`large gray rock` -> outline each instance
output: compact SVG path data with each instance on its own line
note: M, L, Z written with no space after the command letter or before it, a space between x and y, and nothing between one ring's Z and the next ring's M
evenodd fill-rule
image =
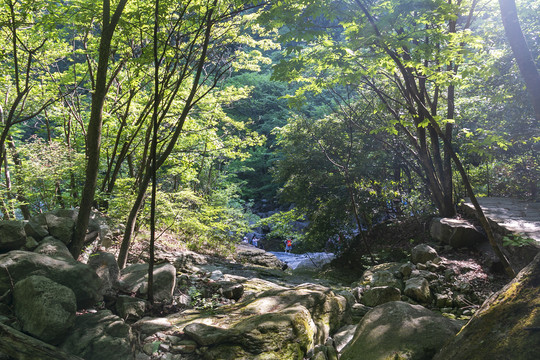
M455 248L468 247L472 247L485 240L485 236L477 230L475 226L468 221L463 219L447 218L434 218L430 227L430 233L433 238L445 244L447 244Z
M49 234L48 229L45 217L42 213L31 218L25 225L25 231L27 235L32 237L38 241L50 235Z
M116 300L116 309L119 316L123 319L127 321L137 320L142 318L149 304L146 300L141 299L134 297L124 295L120 295Z
M250 264L277 269L282 269L287 266L275 256L275 255L249 245L238 244L236 247L236 252L234 256L235 260L236 260L242 263Z
M61 348L70 353L88 360L102 360L106 359L123 360L132 360L134 357L133 350L133 336L130 328L120 317L113 315L110 311L106 310L95 313L89 313L77 316L74 328L69 337L62 343Z
M44 238L34 250L34 252L45 255L55 258L68 261L70 262L74 262L74 259L70 252L65 243L51 236L48 236Z
M306 351L316 345L324 344L325 340L345 323L350 320L347 300L343 296L335 294L331 289L315 284L304 284L291 289L276 286L266 291L258 291L258 296L237 303L228 308L221 316L196 314L190 320L190 314L180 318L171 316L171 320L179 327L179 321L186 322L187 327L184 331L200 344L201 358L218 359L303 359ZM252 279L242 285L250 288ZM189 325L197 321L199 325Z
M22 330L45 342L55 345L59 344L65 337L75 322L76 308L76 299L72 290L45 277L41 276L30 276L16 283L14 287L13 300L15 307L15 313L22 325Z
M121 270L120 283L120 288L124 291L130 293L135 293L141 296L146 296L148 292L148 264L133 264ZM176 285L176 268L172 265L168 263L164 263L155 266L153 271L154 291L154 300L159 302L172 300L173 292Z
M12 284L33 275L41 275L69 288L74 292L77 300L77 306L79 309L91 306L103 298L99 293L101 282L93 269L87 265L74 261L67 261L32 252L15 250L5 254L0 255L0 268L4 268L0 273L0 295L11 288Z
M244 296L239 302L218 308L212 313L193 311L187 311L169 316L170 323L165 323L166 328L172 323L176 329L181 329L200 345L197 351L198 359L261 359L300 360L304 358L308 349L325 344L327 339L346 323L350 323L349 305L345 297L334 293L331 289L315 284L303 284L291 289L275 285L268 287L269 282L255 279L244 279L243 285L248 289L256 289L257 295ZM141 319L133 327L146 333L158 331L159 326L147 325Z
M397 262L392 262L390 263L385 263L376 265L366 270L363 274L360 280L360 284L367 285L372 284L373 278L375 274L380 272L385 271L391 274L398 272L402 264Z
M131 326L132 328L143 336L147 336L155 333L170 330L174 326L169 319L165 318L156 318L144 317Z
M455 320L450 320L419 305L412 305L398 300L381 305L369 311L359 324L357 328L353 339L344 350L340 360L364 360L395 359L430 360L444 344L456 334L461 327L461 323Z
M14 220L5 220L0 222L0 252L4 252L19 249L26 244L26 233L24 229L24 223L20 221Z
M238 342L241 336L239 332L234 330L221 328L200 323L193 323L186 326L183 330L184 333L198 343L199 345L204 346L217 345L226 342Z
M198 267L198 266L207 264L208 262L207 258L203 255L187 250L178 253L173 261L173 265L180 271L185 271L190 272Z
M249 303L244 309L248 312L262 314L270 312L278 312L283 311L290 307L294 307L303 306L309 311L316 326L315 342L321 344L334 332L345 323L350 320L350 306L345 297L334 293L331 289L319 285L306 283L298 286L292 289L284 289L269 290L264 292L255 300Z
M382 270L374 273L371 282L371 286L375 287L386 286L394 287L403 290L404 285L401 279L395 277L392 272L386 270Z
M429 283L425 278L421 277L411 278L407 280L405 285L404 294L410 298L420 303L424 303L425 304L430 303L432 298L430 289Z
M99 292L107 296L115 296L119 287L120 269L114 255L106 252L96 252L98 253L91 254L88 260L87 264L94 269L96 273L102 281L102 287Z
M411 260L414 265L420 263L424 264L428 261L432 261L439 256L438 255L435 249L430 246L426 244L421 244L414 247L411 251Z
M370 307L374 307L385 303L393 301L397 301L401 299L401 291L395 287L387 286L377 287L371 288L365 291L362 296L360 302L365 305Z
M67 245L72 241L73 233L75 225L75 221L70 217L63 217L57 216L52 213L46 213L45 217L50 235L58 239Z
M313 346L315 327L309 311L303 306L289 307L281 312L260 314L249 317L230 328L226 329L197 323L191 324L184 328L184 332L202 346L202 358L217 359L294 359L300 360L309 348Z

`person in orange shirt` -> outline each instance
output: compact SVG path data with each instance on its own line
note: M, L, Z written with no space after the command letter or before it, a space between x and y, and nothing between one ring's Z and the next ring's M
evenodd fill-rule
M292 249L292 238L288 238L290 239L287 239L285 243L286 246L285 249L286 254L287 252L290 253Z

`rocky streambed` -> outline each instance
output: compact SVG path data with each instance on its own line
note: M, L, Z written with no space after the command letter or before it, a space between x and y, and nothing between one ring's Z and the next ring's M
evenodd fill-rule
M384 263L368 269L352 284L342 284L335 280L309 276L305 269L301 274L290 270L274 255L247 245L238 245L233 258L215 258L188 251L157 251L158 263L154 270L154 294L157 304L151 307L145 300L148 292L146 263L133 264L121 270L117 267L114 255L103 251L95 251L84 264L71 258L64 242L52 234L61 234L68 240L75 214L62 212L15 226L19 231L18 238L10 237L7 245L1 245L0 266L0 359L169 359L173 360L218 359L412 359L453 359L460 344L444 345L459 338L455 335L469 322L462 332L482 321L480 314L486 314L511 297L495 293L490 302L485 300L491 293L484 285L493 280L477 263L438 255L444 246L422 244L413 248L408 262ZM526 308L537 309L539 296L536 282L540 259L536 257L507 290L519 295L523 286L529 300L519 308L522 315ZM514 324L503 308L505 322L496 326L497 334L504 333L505 323L513 324L511 336L520 336L528 345L536 333L525 328L535 328L540 320L538 312L527 315L525 324ZM480 345L483 333L491 331L480 327L474 332ZM539 350L537 344L523 346L532 351ZM106 238L107 230L101 227L97 233ZM533 359L525 355L516 359Z

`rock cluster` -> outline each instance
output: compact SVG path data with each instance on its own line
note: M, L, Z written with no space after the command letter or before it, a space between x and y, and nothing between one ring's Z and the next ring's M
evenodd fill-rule
M107 317L96 311L80 314L101 303L105 294L111 295L118 292L114 276L107 288L103 279L103 268L99 265L93 267L75 260L71 255L67 247L71 243L77 210L61 210L46 214L41 214L28 221L0 221L0 318L4 340L0 341L0 354L5 353L13 358L38 359L71 358L82 356L86 359L103 359L107 350L112 354L120 354L116 359L129 359L132 354L132 337L130 327L124 324L124 320L109 312ZM94 216L89 227L88 240L98 239L103 242L108 240L111 235L109 228L99 217ZM111 269L110 263L106 267L108 273ZM11 345L4 344L9 337ZM93 338L92 331L97 332Z
M241 246L233 261L217 260L187 250L162 254L154 268L154 297L159 307L148 304L148 264L133 264L120 271L113 255L105 252L90 254L86 264L73 260L66 246L73 227L73 212L40 215L28 222L0 222L0 321L0 335L19 340L20 344L0 341L0 355L25 358L19 351L32 351L39 359L156 359L179 360L214 359L309 359L318 360L398 358L431 359L459 330L464 323L454 318L472 314L479 301L466 282L460 282L450 264L428 245L419 245L412 250L410 262L381 264L368 269L352 287L338 290L312 283L294 285L286 284L283 264L273 255L249 246ZM96 225L93 231L100 237L107 232L105 224L103 229ZM10 234L2 234L1 229L9 229Z
M426 307L437 310L451 317L470 316L477 306L472 306L483 300L478 298L468 283L459 281L453 269L447 266L445 259L439 257L435 249L427 244L422 244L413 248L411 252L411 262L405 263L386 263L375 266L367 270L352 291L359 303L368 307L374 307L392 301L403 301L413 304L420 304Z

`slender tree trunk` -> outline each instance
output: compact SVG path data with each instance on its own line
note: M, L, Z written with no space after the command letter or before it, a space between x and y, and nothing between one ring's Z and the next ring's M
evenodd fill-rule
M140 121L136 131L127 142L126 140L121 146L124 130L127 126L127 121L131 108L131 103L137 91L131 89L124 113L122 116L120 126L115 137L115 142L111 152L111 158L108 164L107 169L104 175L100 189L107 195L111 194L114 187L117 176L132 144L142 126L143 121ZM108 199L105 199L100 206L108 210Z
M92 97L91 112L88 126L87 137L87 162L85 183L82 194L79 212L76 223L72 242L70 248L70 252L76 260L81 252L83 247L96 189L99 166L101 143L102 115L105 99L107 92L107 77L110 49L113 35L127 0L120 0L112 17L110 17L110 0L103 0L103 27L100 41L98 65L96 77L95 88Z
M15 178L17 183L21 184L22 182L19 175L22 165L21 161L12 136L10 134L7 139L7 143L10 149L13 161L16 169L15 174ZM20 209L24 219L26 220L30 219L31 215L27 200L24 194L22 186L16 185L16 198L19 202L19 209Z
M445 208L451 209L452 217L456 215L455 203L453 195L453 182L452 159L450 153L451 151L446 144L444 147L443 172L442 174L443 190L446 195L445 202ZM448 88L447 111L447 119L454 119L454 111L455 87L451 84ZM447 140L443 144L452 143L453 131L453 124L449 121L445 126L444 136Z
M70 173L70 179L71 197L71 202L74 204L76 204L78 198L78 194L76 184L75 174L74 174L72 170Z
M527 44L521 28L519 22L516 5L514 0L499 0L502 20L508 40L522 76L525 82L528 93L531 99L535 115L536 121L540 124L540 75L536 66L535 62Z
M4 146L1 150L1 152L3 155L0 159L0 169L4 163L4 173L5 181L6 195L11 198L11 177L9 169L7 155L5 148ZM10 203L6 204L6 199L2 196L2 211L4 220L9 220L14 218L14 214L11 214L11 210L8 207Z
M146 195L146 191L149 185L150 180L150 176L146 175L141 181L139 185L137 196L132 207L127 219L122 241L117 261L119 266L121 269L125 267L127 263L127 258L132 236L135 230L137 219L138 214L144 203Z
M376 263L374 257L362 227L355 200L353 191L349 185L349 182L347 174L346 177L347 189L348 191L355 218L361 238L368 253L370 257L371 262L374 266Z
M155 238L156 232L156 204L157 182L157 151L158 129L158 118L160 101L159 80L158 38L159 18L159 0L155 0L154 21L154 46L153 50L154 60L154 88L155 92L153 113L152 118L153 127L152 136L152 142L150 154L151 160L151 175L152 179L151 202L150 227L149 261L148 280L148 300L152 305L154 302L153 279Z
M55 196L58 204L63 210L65 207L65 203L63 199L62 194L61 185L59 180L56 180L55 183Z
M173 150L182 131L185 122L194 104L200 86L199 82L204 71L204 67L211 38L211 31L214 23L213 14L218 2L217 0L213 0L207 11L204 25L204 40L189 94L186 100L176 128L169 140L167 144L157 158L155 166L155 172L161 167ZM120 268L126 267L128 252L131 242L131 238L134 231L138 212L142 206L151 179L150 170L150 165L146 160L141 167L144 171L136 176L140 179L138 183L138 192L137 197L129 215L121 245L118 257L118 263ZM149 146L147 141L146 146ZM147 135L148 140L148 130Z
M428 120L444 142L444 144L461 177L469 197L476 211L476 214L485 232L489 242L496 255L499 259L504 268L507 275L513 278L516 275L510 263L495 239L493 232L485 215L480 205L479 204L466 172L462 163L453 149L449 139L446 138L436 120L432 117L428 115ZM417 94L413 94L416 100L419 101Z

